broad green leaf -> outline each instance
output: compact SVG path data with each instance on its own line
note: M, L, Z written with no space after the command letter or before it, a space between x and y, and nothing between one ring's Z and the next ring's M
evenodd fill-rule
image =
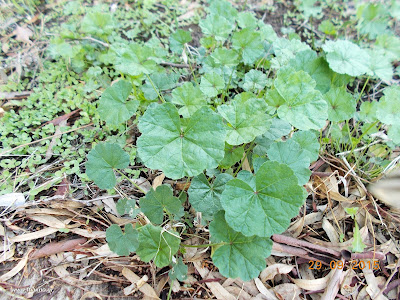
M229 168L239 161L240 161L243 156L244 152L244 146L237 147L233 146L230 145L226 143L225 146L225 155L223 159L219 164L221 168L227 169Z
M322 6L316 6L317 0L303 0L299 1L296 1L297 8L304 14L305 19L309 19L311 17L318 17L319 13L320 15L322 11Z
M277 91L285 103L279 107L277 111L280 118L286 120L299 129L304 130L315 129L319 129L326 125L327 113L327 104L323 99L321 93L315 89L316 82L305 71L299 71L295 72L294 69L286 67L278 71L278 74L274 84Z
M104 143L99 143L88 153L87 158L88 160L85 165L86 167L86 173L90 179L92 179L100 189L110 189L114 187L116 183L116 178L113 169L123 169L128 167L130 161L129 156L120 146L116 144Z
M259 33L253 30L247 28L234 33L232 39L232 47L237 50L241 51L242 59L245 64L249 65L254 64L254 62L264 54L264 47Z
M163 215L164 211L168 214L176 215L180 214L182 208L183 208L179 199L173 196L173 192L171 187L167 185L161 185L156 188L156 190L152 189L143 197L140 199L139 204L142 212L148 217L150 221L157 224L161 224L163 220Z
M370 61L369 68L371 73L372 71L372 75L374 78L378 78L385 81L389 81L392 80L394 74L392 65L390 57L386 54L384 50L380 49L377 49L373 50L369 50L368 52L370 56Z
M296 39L289 40L284 38L277 38L273 43L273 47L274 53L276 57L273 60L272 64L274 68L279 68L286 65L289 61L295 57L296 53L307 50L312 50L307 44L300 41Z
M261 90L262 89L266 86L267 82L267 76L263 72L256 70L252 69L247 73L245 75L243 87L244 90L247 91Z
M247 281L257 277L262 270L265 269L265 259L271 254L272 246L272 242L269 238L254 236L248 237L232 229L227 223L224 217L224 212L220 211L215 216L214 220L210 224L211 241L214 243L223 243L223 245L217 247L213 253L212 256L213 263L217 266L222 275L231 278L235 278L240 277L242 280Z
M329 92L324 95L324 99L327 101L329 110L328 111L328 120L335 122L339 122L351 119L354 115L356 111L356 100L352 95L347 92L345 87L338 88L332 87Z
M295 58L290 61L289 65L298 71L302 70L308 73L316 82L316 88L322 93L328 92L332 85L338 86L347 85L348 81L348 75L344 75L338 74L334 72L330 69L328 64L323 57L318 57L315 51L309 50L305 50L297 53Z
M169 271L169 278L173 281L176 279L180 281L183 281L187 279L188 270L188 266L184 264L181 257L179 257L176 264L173 264L173 268Z
M378 119L382 122L389 125L400 125L400 119L399 115L400 111L400 86L390 86L384 91L384 95L378 103L377 108L376 114Z
M323 50L327 53L326 56L328 62L331 69L336 72L340 74L347 74L351 76L359 76L364 74L369 71L368 65L370 64L370 57L368 53L355 44L349 41L345 40L340 40L336 41L328 41L322 46Z
M170 44L169 44L171 51L180 54L182 53L183 49L185 43L189 43L192 39L190 32L180 29L179 28L176 32L172 33L169 40L170 40Z
M218 41L224 41L228 38L234 27L233 28L233 23L232 23L225 18L219 15L209 15L204 19L200 20L199 25L204 35L213 36Z
M272 115L273 113L274 115L280 106L285 105L285 99L283 98L282 97L274 86L272 88L268 90L265 96L265 100L268 106L267 108L267 112Z
M173 179L177 179L187 176L195 176L201 173L205 169L217 167L219 162L224 158L224 151L226 131L220 116L207 107L202 107L193 114L190 119L181 120L177 109L172 103L158 104L151 104L139 121L139 129L142 134L137 140L138 152L141 159L148 168L162 170L166 176Z
M330 20L323 20L319 26L318 25L318 30L323 32L328 35L336 35L337 31L336 28Z
M117 254L121 256L128 256L131 252L135 252L139 244L138 239L138 232L133 228L132 224L125 224L125 228L123 233L121 229L118 225L114 224L107 228L106 233L106 239L109 246L110 250Z
M166 74L160 73L162 74L153 74L149 76L151 80L147 79L146 80L146 84L144 84L141 88L144 93L144 96L149 100L155 100L162 91L173 89L176 85L178 80L179 80L179 75L177 74Z
M240 12L238 15L238 19L237 21L240 28L247 28L252 29L254 30L257 26L257 20L253 13L249 12Z
M136 208L135 209L136 204L136 200L132 199L121 198L123 199L119 199L116 205L117 211L120 215L123 215L128 214L130 218L135 218L140 211L140 209Z
M267 154L270 160L285 164L291 168L298 179L300 185L305 185L308 181L312 172L309 170L310 162L309 153L302 149L300 145L295 141L290 139L285 142L276 142L269 147Z
M272 26L269 24L265 24L264 22L260 21L259 22L259 31L262 39L267 41L269 43L273 43L278 37Z
M147 225L139 229L139 245L136 251L142 261L147 262L153 260L155 265L159 268L165 267L170 264L172 260L172 256L179 250L180 240L176 232L169 232L158 226L155 226L151 224L147 224Z
M232 179L231 175L223 173L216 176L215 180L211 184L203 173L195 177L194 177L188 190L189 198L190 203L196 211L201 212L207 219L212 217L215 213L222 209L220 202L220 198L222 193L225 188L225 184Z
M100 98L99 103L98 111L101 119L107 122L107 124L113 125L117 125L122 123L130 119L136 111L139 105L139 101L135 100L127 101L132 89L132 84L124 80L120 80L109 87L104 91Z
M208 73L204 75L201 77L200 90L207 96L211 98L216 97L221 90L224 89L225 85L224 79L219 75L213 72L212 73Z
M385 34L377 37L375 44L377 48L382 50L385 52L385 56L389 57L391 61L400 60L400 38L396 36L392 35Z
M239 145L245 143L251 142L255 137L264 133L269 129L270 123L270 117L265 113L266 107L265 101L261 98L253 98L245 100L235 98L230 104L223 104L218 107L218 111L227 122L228 123L226 141L229 145Z
M318 140L318 132L310 131L296 131L293 135L291 139L293 140L299 144L302 150L304 150L307 154L310 160L310 162L316 161L318 158L320 146L320 144Z
M398 124L390 126L387 132L388 137L392 140L395 145L400 145L400 124Z
M116 55L113 62L115 69L119 72L133 76L138 76L144 74L150 74L158 69L155 61L151 58L155 55L152 48L133 43L132 43L127 46L119 47L119 48L111 46Z
M207 105L207 101L204 95L198 86L193 86L192 82L185 82L183 85L177 88L172 91L172 103L182 106L178 112L185 118L192 116L196 111L202 107Z
M215 63L220 66L234 67L238 65L239 63L239 56L237 52L235 50L231 49L221 48L217 48L210 56L213 58Z
M108 35L112 33L115 27L115 25L111 14L107 13L95 12L91 12L86 14L82 21L81 26L81 30L86 33L98 36Z
M375 122L377 120L376 113L377 109L379 105L378 102L375 101L369 102L366 101L362 103L360 107L360 111L358 112L359 116L359 119L364 122L369 123Z
M226 212L225 218L230 227L236 231L240 232L247 236L256 235L266 237L283 232L290 225L290 219L298 214L298 211L304 200L303 188L298 185L298 180L291 168L284 164L272 161L268 161L261 166L255 176L246 171L240 171L237 178L228 182L221 196L221 204Z
M273 118L270 128L267 132L260 136L256 137L255 141L256 145L253 152L258 155L265 155L270 146L277 140L284 136L288 135L292 131L292 127L287 121L277 118Z
M230 2L222 0L217 0L219 1L213 1L208 9L211 15L217 15L221 16L225 18L231 22L234 23L237 16L238 15L238 11L234 8Z

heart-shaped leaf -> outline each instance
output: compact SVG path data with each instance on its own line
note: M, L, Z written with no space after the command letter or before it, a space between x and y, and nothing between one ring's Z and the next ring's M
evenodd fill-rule
M150 221L157 224L161 224L163 220L163 215L164 211L169 214L178 215L183 208L179 199L173 196L173 192L170 186L166 185L161 185L156 188L156 190L152 189L143 197L141 198L139 203L142 212L148 217Z
M121 256L128 256L131 252L135 252L139 244L138 239L138 232L133 228L132 224L126 224L125 227L124 234L121 229L117 224L112 224L106 231L106 239L109 246L110 250Z
M246 237L255 235L266 237L283 232L290 225L290 219L298 214L298 211L304 200L305 196L302 189L298 184L298 180L291 168L284 164L272 161L266 161L259 169L255 176L246 171L239 172L237 178L228 182L221 196L221 204L226 213L225 218L230 227L236 231L243 233Z
M176 233L169 232L158 226L155 226L151 224L147 224L147 225L139 229L139 246L136 251L142 261L147 262L153 260L155 265L160 268L164 267L170 264L172 260L172 256L179 250L180 240Z
M258 276L261 271L265 268L265 259L270 255L272 248L272 242L269 238L265 238L256 236L247 237L240 233L233 230L226 222L224 216L224 212L220 211L215 215L214 219L210 224L211 241L214 243L218 243L223 242L224 244L216 248L212 255L213 263L218 267L221 274L227 277L234 278L240 277L243 281L248 281Z
M186 82L181 86L177 88L172 91L172 102L181 106L183 106L179 110L179 114L186 118L192 115L200 108L207 105L207 101L198 86L194 87L192 83Z
M128 217L134 218L139 214L140 210L141 209L135 208L136 204L136 200L132 199L121 198L123 199L119 199L116 205L117 211L120 215L124 215L126 214L130 216Z
M226 132L220 116L207 107L203 107L196 111L190 119L185 120L181 120L178 111L174 105L170 103L160 104L154 104L149 107L139 122L139 129L142 133L137 142L139 156L143 161L146 166L152 169L159 169L163 171L168 178L177 179L187 176L195 176L201 173L205 169L217 167L219 162L224 156L224 143Z
M136 111L139 105L139 101L135 100L127 101L132 89L132 84L124 80L120 80L111 86L106 89L103 93L99 101L99 105L98 110L101 119L112 125L117 125L126 121L129 120Z
M384 95L378 103L376 115L379 120L380 121L386 124L393 125L400 125L400 119L399 115L400 109L400 87L392 85L384 91Z
M113 169L122 169L126 168L129 164L130 160L129 154L122 150L122 149L118 144L104 143L99 143L88 153L87 158L88 160L85 165L86 167L86 173L90 179L94 181L99 188L104 189L110 189L114 187L116 183L116 178Z

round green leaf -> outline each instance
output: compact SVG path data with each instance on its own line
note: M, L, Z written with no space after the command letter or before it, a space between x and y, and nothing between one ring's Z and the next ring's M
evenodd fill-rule
M399 118L400 110L400 86L391 86L384 91L384 95L379 101L377 106L377 110L376 114L378 119L382 122L389 125L400 125L400 116Z
M261 71L252 69L247 73L245 75L243 87L243 89L247 91L260 90L264 88L266 86L267 82L267 76L262 72Z
M201 173L205 169L211 168L216 168L224 156L224 143L226 132L220 116L207 107L203 107L196 111L190 119L181 120L178 112L175 106L170 103L160 104L155 104L151 105L139 121L139 129L142 133L137 142L139 156L147 167L153 169L159 169L163 171L168 178L177 179L187 176L195 176Z
M223 78L219 75L213 72L212 73L208 73L204 75L201 77L200 88L203 93L207 96L211 98L217 96L219 92L220 91L225 87L225 83Z
M123 215L128 214L130 218L135 218L140 211L139 209L135 208L136 204L136 200L132 199L122 198L123 199L119 199L116 205L117 211L120 215Z
M218 211L222 209L220 202L220 198L222 193L225 188L225 183L232 179L232 176L228 174L221 174L217 175L213 183L209 183L205 175L203 173L195 177L194 177L188 190L189 197L189 201L196 211L203 213L206 218L208 218Z
M221 168L228 169L240 160L242 159L244 152L244 146L236 147L230 145L226 143L225 146L225 155L223 159L219 164Z
M221 274L227 277L232 278L240 277L242 280L247 281L257 277L262 270L265 269L265 259L271 254L272 246L272 242L269 238L265 238L256 236L247 237L229 227L224 217L224 212L220 211L215 216L214 220L210 224L211 241L214 243L218 243L223 242L224 244L216 248L212 255L213 263L218 267Z
M265 53L264 47L260 33L253 30L249 28L247 28L234 33L232 39L232 46L233 48L241 51L242 57L243 62L248 65L252 64Z
M264 100L260 98L253 98L247 99L244 97L240 98L236 98L229 104L223 104L218 107L218 111L228 123L226 142L231 145L239 145L245 143L251 142L255 137L264 133L270 128L270 117L265 112L266 108L266 104Z
M128 167L130 161L129 154L122 150L122 148L117 144L103 143L99 143L88 153L87 158L88 160L85 165L86 167L86 173L90 179L92 179L100 189L110 189L114 187L116 183L116 178L113 169L123 169Z
M141 261L148 262L153 260L156 266L160 268L164 267L170 264L172 260L172 256L176 254L179 249L180 244L180 240L177 236L177 233L173 233L165 230L159 226L155 226L151 224L147 224L147 225L139 229L139 245L136 252L140 257Z
M268 161L262 165L254 177L250 172L242 171L238 174L242 173L239 178L231 180L227 183L224 191L221 196L221 205L225 209L226 213L225 217L227 222L234 230L242 233L247 236L256 235L266 237L283 232L290 225L290 219L298 214L298 211L304 200L303 188L298 185L298 180L291 168L284 164L272 161Z
M233 29L233 24L230 22L225 18L219 15L208 15L206 19L204 19L200 20L199 25L201 29L204 34L210 36L214 36L217 41L224 41L226 40Z
M141 198L139 202L141 210L149 219L152 223L161 224L163 220L163 212L165 211L170 214L179 214L182 208L183 208L179 199L173 196L173 192L170 186L166 185L161 185L156 188L156 190L152 189L143 197Z
M282 99L283 104L277 110L279 118L286 120L294 126L301 130L318 129L322 128L325 125L327 117L327 104L322 98L321 93L317 90L315 90L316 82L312 79L310 75L303 71L294 71L293 68L288 67L280 69L274 83L277 91Z
M198 109L202 107L207 105L207 101L198 86L194 87L192 83L186 81L183 85L177 88L172 91L172 103L183 106L178 111L183 117L187 118L194 114Z
M171 51L172 51L176 53L181 54L185 43L189 43L192 39L190 32L180 29L177 30L177 31L172 34L171 33L170 40L170 46L169 44Z
M400 145L400 124L398 124L390 126L387 133L389 138L392 139L393 143L396 145Z
M112 224L106 231L106 239L109 246L110 250L121 256L128 256L131 252L135 252L139 244L138 239L138 232L133 228L132 224L126 224L125 227L124 234L121 229L117 224Z
M336 41L328 41L322 46L323 50L327 53L326 57L330 67L332 70L340 74L347 74L351 76L359 76L364 74L368 72L369 70L368 66L370 62L370 57L368 53L355 44L349 41L345 40L340 40Z
M103 93L99 101L99 105L98 110L101 119L112 125L117 125L126 121L129 120L136 111L139 105L139 101L135 100L127 101L132 89L132 84L124 80L120 80L111 86L106 89Z
M176 279L180 281L183 281L187 279L188 270L188 266L184 264L182 259L183 258L179 257L176 264L174 264L172 269L169 272L169 276L172 281L173 281Z
M297 131L292 135L292 140L296 141L305 152L309 158L311 162L316 161L318 158L320 146L317 133L313 131Z
M383 49L375 49L373 50L369 50L368 52L370 56L370 62L369 66L370 72L372 72L374 78L378 78L385 81L391 81L394 74L392 65L390 57L389 57Z
M290 139L285 142L277 142L271 145L267 152L267 154L270 160L285 164L291 168L298 179L300 185L303 185L307 183L310 177L311 173L309 169L310 159L307 153L301 148L299 144L292 139Z
M346 88L344 87L339 88L333 87L324 96L324 97L328 104L329 109L328 112L328 120L335 122L339 122L351 119L354 115L356 111L356 101L354 97L350 94L346 92Z

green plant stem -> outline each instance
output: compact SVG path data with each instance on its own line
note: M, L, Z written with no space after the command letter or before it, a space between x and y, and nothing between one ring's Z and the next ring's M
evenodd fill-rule
M150 82L153 88L156 92L158 96L161 101L161 102L165 103L166 102L162 95L161 95L155 86L153 82L148 74L146 74L146 75Z
M133 181L120 171L116 169L113 169L116 171L122 176L135 186L138 190L144 194L146 194L146 192Z
M255 141L251 142L250 146L245 150L245 154L242 160L241 161L241 162L234 174L234 176L235 178L238 172L239 172L243 164L243 163L247 157L249 151L251 150L254 143L254 142Z
M167 296L167 300L170 300L171 295L172 291L173 283L171 280L169 291Z
M228 84L223 94L222 95L221 104L223 104L225 100L225 97L228 92L228 91L231 81L234 71L234 70L233 68L229 79L229 80Z
M368 76L365 82L361 91L357 100L356 104L358 104L358 103L360 100L365 89L367 84L368 84L370 77L371 76Z
M190 245L182 243L181 242L181 246L185 247L194 248L206 248L212 246L220 246L228 244L226 243L223 242L219 243L206 244L198 245Z

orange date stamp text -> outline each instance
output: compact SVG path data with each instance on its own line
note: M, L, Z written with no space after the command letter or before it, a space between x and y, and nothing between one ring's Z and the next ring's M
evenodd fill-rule
M348 262L348 267L354 270L358 269L362 270L366 268L368 269L379 270L380 268L378 260L352 260ZM343 261L339 260L332 260L329 265L330 266L324 266L324 264L320 261L316 261L310 260L309 263L309 269L315 269L320 270L324 267L332 269L343 269L347 263L343 263Z

